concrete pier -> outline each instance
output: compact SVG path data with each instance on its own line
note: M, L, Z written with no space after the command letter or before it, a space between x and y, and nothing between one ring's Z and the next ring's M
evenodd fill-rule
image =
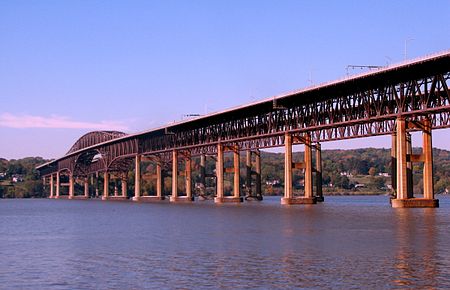
M206 197L206 155L204 154L203 153L200 157L200 196Z
M56 199L60 198L60 174L58 170L56 173L56 194L55 198L58 198Z
M423 145L422 154L418 155L413 155L409 147L408 133L406 132L407 124L404 118L399 117L396 121L397 132L396 133L396 140L397 176L396 181L397 183L396 198L391 200L391 204L393 208L406 207L439 207L439 201L434 198L432 175L432 169L433 163L432 158L431 125L429 120L425 119L417 124L422 131L423 141ZM409 177L408 166L413 166L408 164L414 162L423 162L424 164L423 176L424 192L424 198L414 198Z
M316 198L317 202L324 202L324 200L322 186L323 181L322 176L322 165L321 148L321 144L317 143L315 147L316 149L316 165L315 169L316 175Z
M53 174L51 174L50 177L50 193L49 198L54 198L54 181Z
M121 177L121 193L123 198L127 198L127 173L123 173Z
M249 149L246 152L246 193L245 200L253 201L255 200L260 202L263 198L261 192L261 163L260 152L258 149L253 152ZM252 170L252 154L256 155L255 156L255 171ZM252 175L255 175L255 189L253 192L252 185Z
M305 134L303 139L305 147L304 158L304 162L298 164L292 162L292 148L293 142L291 134L287 133L285 135L285 187L284 185L285 191L284 196L281 200L281 204L285 205L304 204L315 204L317 201L315 196L313 196L312 189L312 162L311 139L309 134ZM304 187L305 189L303 197L294 197L293 193L292 178L292 167L299 168L305 168L305 183Z
M67 198L72 199L73 199L74 195L74 178L72 172L69 176L69 197Z
M141 160L141 155L137 154L135 158L135 186L134 197L131 199L134 201L139 201L141 196L141 191L140 187L141 179L141 170L140 166Z
M84 181L84 196L85 198L89 198L89 188L88 177L85 177L83 181Z
M233 182L233 196L224 196L224 146L219 143L217 150L216 175L217 179L217 193L215 199L214 197L214 202L219 204L222 203L239 203L243 201L243 198L238 195L240 195L239 182L239 152L237 147L233 147L233 171L234 175Z
M261 153L259 149L257 149L254 151L255 157L255 193L258 200L262 200L263 199L262 194L261 173Z
M109 174L106 170L104 173L104 184L102 200L107 200L109 197Z

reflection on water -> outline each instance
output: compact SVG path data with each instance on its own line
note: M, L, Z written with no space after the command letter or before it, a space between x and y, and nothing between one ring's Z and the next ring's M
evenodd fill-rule
M0 288L41 289L84 289L225 288L352 288L359 289L450 288L450 254L447 245L450 241L450 199L441 197L441 209L391 209L385 197L327 197L325 203L312 206L282 207L278 198L268 198L261 202L218 206L208 202L197 202L193 204L139 204L128 202L77 201L57 200L0 200Z

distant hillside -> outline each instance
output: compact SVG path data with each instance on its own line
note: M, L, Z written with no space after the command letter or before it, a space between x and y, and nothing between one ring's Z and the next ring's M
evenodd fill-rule
M322 151L323 167L323 181L325 194L349 193L354 194L381 194L390 192L391 178L391 158L389 149L382 149L368 148L366 149L344 150L326 150ZM47 161L40 157L30 157L13 161L0 158L0 197L42 197L46 195L43 191L42 181L34 167ZM261 155L262 165L262 178L264 194L282 194L284 178L284 153L272 153L262 151ZM434 181L436 193L441 193L450 188L450 151L438 149L433 149L434 167ZM414 163L414 193L422 193L422 167L421 163ZM303 173L294 169L294 187L298 192L302 192L303 182ZM241 184L245 183L245 154L241 154ZM199 159L194 158L193 177L194 182L199 182L198 171ZM215 168L215 162L208 157L207 172L212 173ZM151 182L143 180L142 190L152 190ZM143 175L146 171L153 172L153 165L143 163ZM232 166L232 156L225 155L225 167ZM293 162L302 160L303 152L293 154ZM225 185L227 191L231 191L231 179L227 175ZM170 194L170 182L166 178L166 194ZM214 181L210 178L208 182L210 186L214 186ZM132 172L128 183L133 186ZM420 152L419 148L414 148L414 152ZM12 182L15 176L17 182Z

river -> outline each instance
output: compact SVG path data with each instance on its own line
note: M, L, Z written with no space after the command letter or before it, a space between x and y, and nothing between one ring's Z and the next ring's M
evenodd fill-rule
M30 199L0 200L0 289L199 289L205 288L290 289L295 288L318 289L362 289L450 288L450 197L439 196L441 207L434 209L391 209L386 196L341 196L326 197L324 203L311 206L280 206L278 197L268 197L262 202L246 202L242 204L216 205L208 201L189 204L149 203Z

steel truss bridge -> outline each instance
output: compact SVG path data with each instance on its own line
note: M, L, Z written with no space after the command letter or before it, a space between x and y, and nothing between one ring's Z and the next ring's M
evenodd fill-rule
M150 200L161 200L162 170L166 172L172 171L172 201L193 201L191 189L191 157L200 156L204 166L205 156L214 156L217 165L215 175L217 182L216 202L241 201L239 178L239 152L247 151L247 186L251 185L251 176L256 174L257 187L253 194L261 195L259 149L284 146L286 151L285 158L285 193L281 203L314 203L323 199L321 193L321 180L315 185L317 193L313 193L312 174L321 179L320 142L381 135L392 135L393 184L396 196L392 206L439 206L434 197L432 179L431 134L433 129L450 127L450 50L440 53L369 72L322 84L227 110L164 126L135 134L128 134L112 131L91 132L81 137L64 156L38 167L44 182L50 184L50 197L64 197L60 192L60 175L68 175L69 198L83 198L89 195L88 176L104 174L103 199L115 199L109 193L109 175L120 176L122 188L126 193L127 173L135 162L135 200L144 200L140 188L140 160L152 160L156 165L157 193ZM424 162L424 199L413 198L411 181L411 162ZM305 176L305 195L297 198L292 191L292 169L303 169ZM411 152L410 131L422 131L424 140L423 153L416 156ZM232 197L225 196L223 190L223 172L234 172L234 188ZM178 195L178 164L180 160L185 160L185 195ZM292 144L305 144L305 159L299 163L292 163ZM232 151L235 157L233 168L224 168L223 157L225 151ZM85 195L77 196L74 191L74 183L84 179ZM312 148L316 153L316 164L312 164ZM202 183L207 174L202 166ZM252 166L252 153L257 157Z

